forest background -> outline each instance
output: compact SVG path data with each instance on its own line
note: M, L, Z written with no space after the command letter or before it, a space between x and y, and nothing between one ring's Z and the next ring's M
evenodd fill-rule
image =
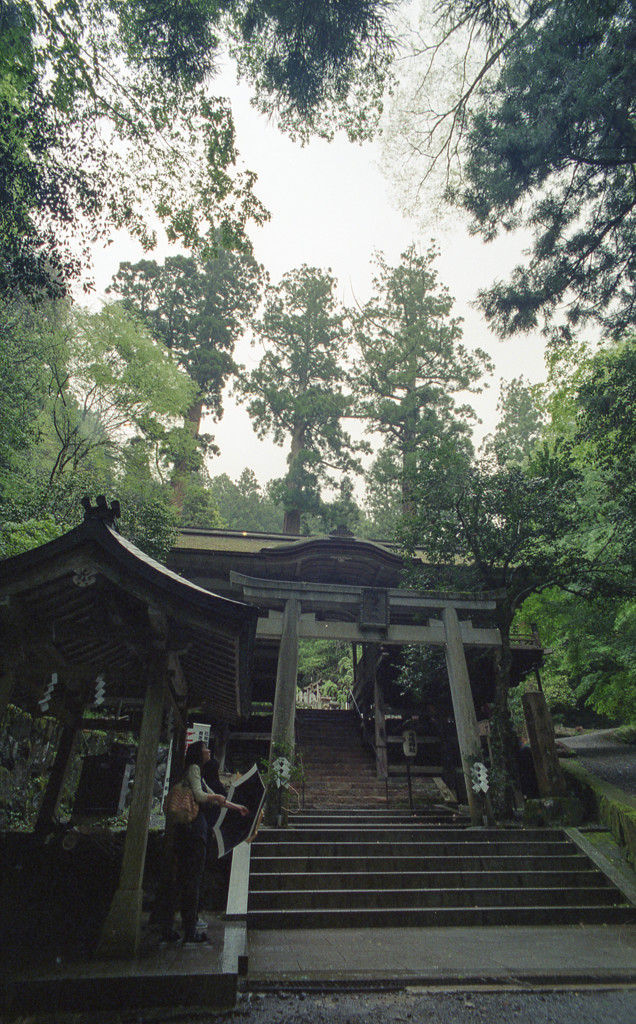
M635 142L636 20L630 2L444 0L422 8L384 0L300 4L273 0L60 0L0 2L0 332L0 556L9 556L53 538L79 522L81 496L102 493L120 498L123 533L155 558L164 559L180 526L314 535L340 527L426 555L412 586L507 591L498 613L503 640L494 709L504 731L509 727L510 636L520 618L536 624L549 655L543 679L553 709L562 716L587 707L615 722L636 723L636 542ZM272 278L256 258L253 237L268 218L253 171L242 166L231 102L215 93L214 69L222 58L233 62L258 109L295 143L380 140L397 202L424 226L397 259L375 252L368 298L345 302L331 269L302 264ZM427 240L431 223L457 217L487 243L508 236L524 241L517 267L473 297L484 325L527 360L531 344L545 349L545 371L539 384L517 376L502 382L494 427L482 438L473 403L494 373L489 353L465 341L463 324L439 272L440 246ZM283 475L265 482L234 451L235 476L213 471L219 442L213 434L228 401L243 403L258 437L285 454ZM142 247L142 258L121 262L103 302L86 304L95 247L126 235ZM340 653L307 649L302 678L336 686L343 673ZM422 694L435 683L436 665L413 653L404 662L404 685ZM237 363L236 350L248 340L255 348L248 368Z

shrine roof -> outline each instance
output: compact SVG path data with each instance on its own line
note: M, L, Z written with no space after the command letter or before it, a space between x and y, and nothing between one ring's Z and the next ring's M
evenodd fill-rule
M170 653L173 697L186 706L213 707L215 716L234 721L248 713L250 694L250 667L257 617L256 610L241 602L217 595L188 581L151 558L99 519L89 519L54 541L0 562L0 629L5 667L16 674L17 684L13 701L33 709L50 674L55 671L72 698L88 704L98 674L104 677L108 700L144 698L148 656L154 648Z

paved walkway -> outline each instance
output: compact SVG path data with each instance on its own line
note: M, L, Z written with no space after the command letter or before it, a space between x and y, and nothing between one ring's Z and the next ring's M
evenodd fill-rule
M284 932L254 931L249 933L249 969L247 978L250 988L269 987L309 987L327 982L349 985L356 982L444 985L460 985L468 988L488 984L509 984L636 983L636 925L618 926L559 926L482 928L397 928L296 930Z
M575 752L579 761L585 769L599 778L621 789L629 795L636 796L636 746L618 742L614 739L613 730L601 730L596 732L560 738L560 742Z

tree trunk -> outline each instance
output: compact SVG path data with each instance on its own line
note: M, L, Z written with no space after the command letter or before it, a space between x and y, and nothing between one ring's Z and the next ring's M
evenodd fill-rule
M170 480L173 504L181 511L183 507L188 480L192 468L188 454L185 453L175 459L173 470ZM199 437L204 401L201 399L189 408L185 416L184 427L191 432L193 438Z
M416 417L411 412L405 420L402 435L402 479L401 483L402 501L402 515L407 519L415 513L415 504L413 496L414 488L414 482L417 477L417 440Z
M288 535L299 536L301 531L301 515L302 503L300 493L300 481L298 477L298 461L304 446L305 423L301 422L294 425L288 462L289 467L287 475L289 486L287 499L293 507L285 508L283 528L283 534Z

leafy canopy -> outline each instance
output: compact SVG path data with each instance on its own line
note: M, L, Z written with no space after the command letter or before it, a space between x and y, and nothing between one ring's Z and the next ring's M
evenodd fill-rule
M53 295L64 294L69 282L87 262L90 243L118 227L125 228L150 248L156 237L148 225L152 215L163 223L169 240L212 249L218 244L248 248L244 228L249 219L261 223L266 213L253 194L254 175L235 169L237 158L231 112L226 100L209 97L203 86L209 63L205 33L194 50L184 28L199 11L208 22L216 5L194 2L153 6L154 34L141 16L142 8L132 3L106 4L91 0L61 0L53 6L26 0L3 5L0 23L0 143L6 204L0 225L1 289L19 288L36 297L43 289ZM176 12L181 16L181 29L173 30Z
M444 162L449 197L469 213L473 230L492 240L501 231L527 230L533 238L528 258L514 270L508 282L499 281L480 295L480 305L501 336L541 328L552 337L570 339L577 328L591 321L614 338L634 323L635 138L636 18L631 0L564 0L560 3L465 0L441 0L434 39L421 49L424 70L415 73L410 92L429 101L414 99L419 113L407 123L405 142L424 176ZM452 92L436 103L429 98L447 59L453 54L460 71ZM427 153L424 165L416 154Z
M18 288L32 297L64 295L89 261L91 244L123 227L150 249L155 243L154 221L161 222L169 240L211 255L219 247L249 251L248 223L262 224L268 214L254 194L255 175L240 167L230 102L210 94L209 84L222 43L231 39L242 70L269 108L279 110L283 126L329 134L342 124L354 135L364 136L377 109L392 50L388 28L389 0L334 0L319 4L263 0L64 0L5 0L0 7L0 248L0 293Z
M123 304L142 319L154 336L168 348L198 388L198 395L208 411L220 417L222 413L222 392L227 379L236 369L232 356L236 342L246 329L259 304L264 273L262 268L252 256L219 250L214 257L203 262L194 257L178 256L167 257L162 265L152 260L121 264L109 290L122 298Z

